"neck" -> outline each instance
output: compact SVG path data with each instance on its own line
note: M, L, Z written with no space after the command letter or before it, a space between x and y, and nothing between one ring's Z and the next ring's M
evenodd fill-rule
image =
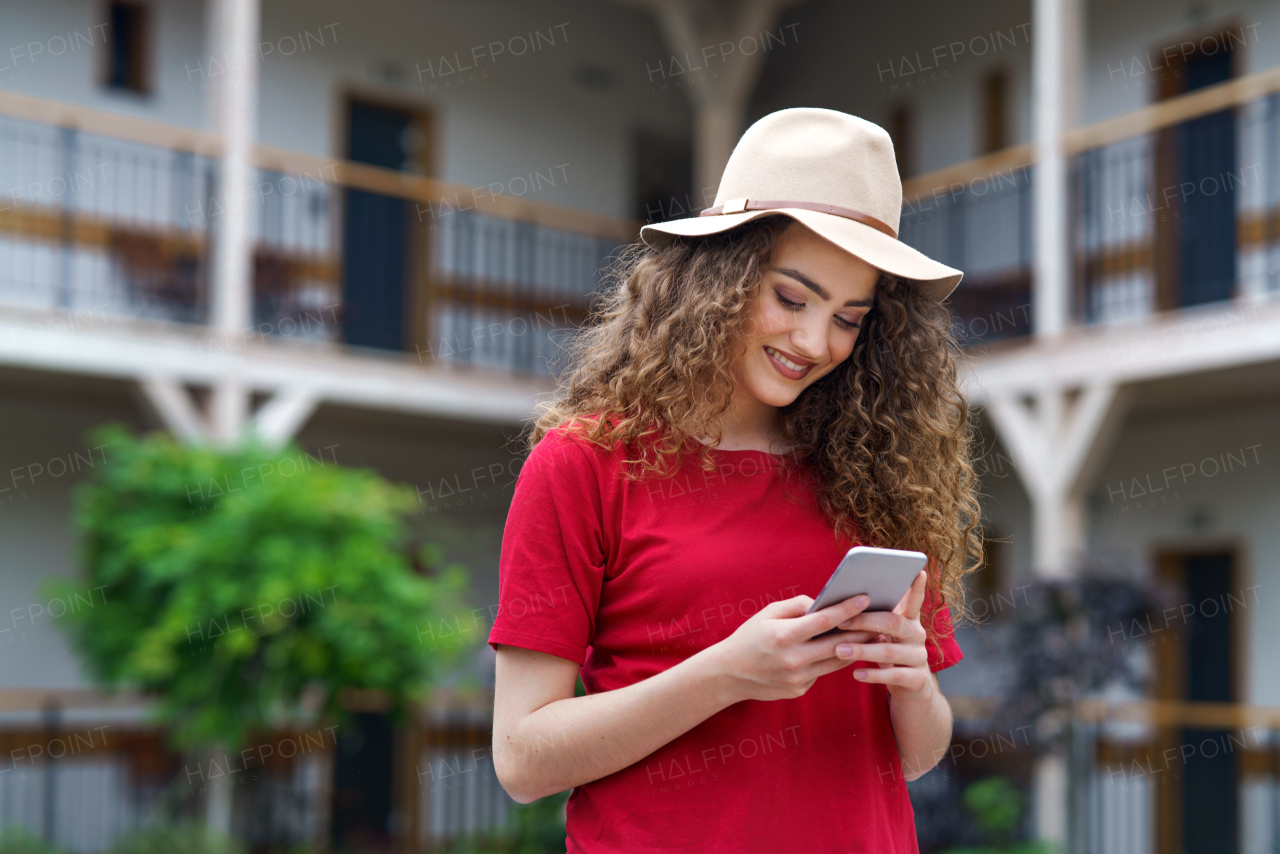
M736 394L730 406L721 419L722 438L718 446L725 450L754 449L776 452L771 446L780 441L779 408L763 402L751 395Z

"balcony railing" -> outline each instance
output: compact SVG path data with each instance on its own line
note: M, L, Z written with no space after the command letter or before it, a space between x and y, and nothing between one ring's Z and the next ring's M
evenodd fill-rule
M210 322L210 249L227 209L228 193L244 194L254 206L252 322L244 336L313 340L400 352L427 364L445 361L544 374L552 367L558 338L581 321L600 283L602 268L611 253L638 234L637 223L351 162L258 146L256 180L246 188L218 186L219 138L213 134L0 92L0 187L9 191L0 201L0 305L76 313L97 319L144 318L199 325ZM370 270L362 253L364 240L384 227L404 237L394 246L398 267ZM387 291L370 296L370 281Z
M242 192L255 204L253 319L245 335L308 339L393 350L427 363L451 362L544 373L552 368L557 338L579 322L599 284L602 264L617 247L636 238L638 223L529 201L352 162L259 146L257 180ZM1081 324L1114 324L1215 300L1273 298L1280 290L1280 71L1272 69L1151 105L1068 133L1072 319ZM209 317L209 249L227 205L217 179L220 139L209 133L0 92L0 204L0 304L205 325ZM1024 144L904 182L903 240L967 274L949 301L959 330L969 344L1017 339L1030 334L1032 314L1032 150ZM404 261L390 271L367 269L356 224L384 216L405 235L395 248ZM368 294L368 281L400 280L382 305Z
M1280 707L1160 701L1107 702L1090 700L1077 703L1070 717L1067 742L1066 845L1063 854L1173 854L1180 851L1210 851L1232 854L1275 851L1280 844ZM996 774L1007 776L1021 787L1030 785L1034 763L1027 727L1006 731L993 730L993 704L984 698L949 697L957 723L952 748L935 769L909 785L915 800L922 852L930 849L929 839L952 828L944 817L953 813L965 784Z
M1216 301L1273 299L1280 293L1280 71L1273 69L1169 99L1068 133L1066 141L1070 156L1068 225L1072 262L1071 314L1078 325L1127 323L1159 313ZM1031 146L1021 145L904 182L902 239L967 274L949 301L958 328L970 344L1017 338L1031 332L1032 209L1034 173Z
M1117 854L1140 851L1163 852L1211 850L1222 853L1275 851L1280 845L1280 708L1227 704L1148 701L1111 706L1098 703L1082 704L1073 722L1069 764L1070 794L1070 843L1067 854Z
M905 182L901 232L902 240L937 260L964 271L966 277L948 300L960 338L967 344L984 343L1021 337L1031 332L1031 184L1033 173L1029 165L1029 146L1019 146L997 154L964 163Z

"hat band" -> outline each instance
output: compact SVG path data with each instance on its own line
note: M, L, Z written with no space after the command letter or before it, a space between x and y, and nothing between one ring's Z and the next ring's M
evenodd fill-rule
M894 229L884 222L868 214L846 207L835 205L802 201L770 201L737 199L728 201L724 204L707 208L700 212L700 216L710 216L741 212L747 210L768 210L790 208L796 208L831 214L861 222L897 240L897 234Z

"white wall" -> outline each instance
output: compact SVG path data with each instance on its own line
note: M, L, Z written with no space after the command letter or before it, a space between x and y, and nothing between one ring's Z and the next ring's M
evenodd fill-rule
M1232 592L1239 597L1244 588L1249 605L1232 611L1243 632L1241 702L1280 706L1280 688L1273 651L1280 648L1280 626L1272 616L1280 604L1280 461L1275 439L1280 435L1280 402L1272 394L1255 403L1195 406L1134 417L1121 435L1089 496L1089 541L1149 565L1158 549L1177 549L1224 543L1238 545L1237 582Z
M793 50L775 50L752 108L752 118L788 106L816 106L843 110L886 126L896 103L907 103L915 126L909 135L915 145L908 156L917 174L976 156L980 146L981 84L987 74L1000 67L1010 74L1011 144L1029 138L1028 90L1031 24L1030 3L1025 0L991 0L981 3L916 2L893 4L846 3L835 0L815 0L790 11L785 19L797 21L798 46ZM965 43L953 51L950 45L957 41Z
M148 98L110 91L101 86L107 27L104 14L106 4L87 0L42 0L38 3L6 0L0 13L0 89L194 127L207 127L203 95L186 83L185 63L194 61L203 50L203 4L184 0L155 0L151 1L153 34L151 43L154 91Z
M71 490L95 468L110 464L112 448L93 448L85 435L92 426L112 419L130 420L135 414L118 389L101 387L94 400L19 390L6 386L0 393L0 528L0 643L0 688L73 688L85 686L76 660L58 625L57 613L63 609L42 592L40 585L47 576L77 576L75 542L70 530ZM99 605L103 593L86 590L83 597Z

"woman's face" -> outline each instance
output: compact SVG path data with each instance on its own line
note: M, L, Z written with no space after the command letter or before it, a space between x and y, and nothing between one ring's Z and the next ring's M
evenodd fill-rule
M872 307L880 271L822 238L795 221L776 239L769 263L762 268L761 286L753 302L735 374L739 386L763 403L778 408L792 403L804 389L840 365L851 354L861 323Z

